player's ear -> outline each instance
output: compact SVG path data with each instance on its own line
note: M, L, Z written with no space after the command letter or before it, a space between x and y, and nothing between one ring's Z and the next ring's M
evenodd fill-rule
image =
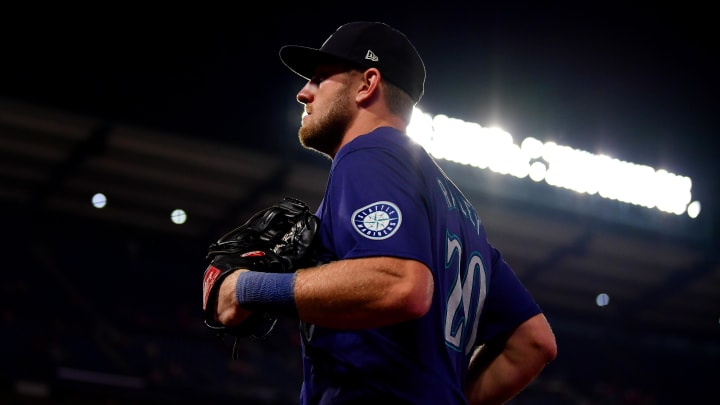
M374 97L380 92L380 82L382 77L380 71L376 68L369 68L362 73L362 83L358 92L356 96L356 102L361 103Z

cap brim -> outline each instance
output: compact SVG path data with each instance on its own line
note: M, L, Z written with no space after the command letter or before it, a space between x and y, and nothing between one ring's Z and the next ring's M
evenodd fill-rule
M315 74L315 70L319 65L329 63L336 63L344 60L340 58L313 48L293 45L282 46L279 53L281 61L292 71L305 79L310 80Z

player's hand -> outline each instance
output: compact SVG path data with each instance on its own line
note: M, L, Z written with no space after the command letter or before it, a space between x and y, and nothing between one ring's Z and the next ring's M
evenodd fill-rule
M250 316L253 312L243 308L238 304L236 294L236 287L237 279L240 273L250 271L246 269L239 269L226 277L223 281L218 292L218 302L216 316L217 320L222 324L226 326L232 326L240 324Z

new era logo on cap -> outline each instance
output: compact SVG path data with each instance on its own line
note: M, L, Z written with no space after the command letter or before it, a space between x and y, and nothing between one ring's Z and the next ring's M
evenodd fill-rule
M371 61L375 62L379 61L379 58L371 51L373 50L368 50L366 54L365 59L371 60Z

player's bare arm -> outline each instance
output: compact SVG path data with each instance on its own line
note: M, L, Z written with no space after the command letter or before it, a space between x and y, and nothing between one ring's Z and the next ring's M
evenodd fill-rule
M300 317L303 321L328 327L350 329L361 329L377 327L401 322L421 317L427 312L431 303L434 283L430 270L423 264L417 261L388 257L375 257L336 261L314 268L301 270L296 275L294 288L295 302ZM225 325L236 325L245 320L251 312L246 310L237 302L235 288L239 274L249 270L241 269L225 278L219 291L218 310L218 320Z
M500 339L477 349L471 360L465 390L469 405L489 405L506 403L523 389L542 371L546 364L554 360L557 354L557 348L554 334L543 314L538 314L523 323L506 339Z
M417 261L388 257L370 257L332 262L319 267L299 271L296 278L295 289L295 301L300 319L306 322L333 328L354 329L372 328L419 318L427 312L431 304L434 284L431 272L425 265Z

